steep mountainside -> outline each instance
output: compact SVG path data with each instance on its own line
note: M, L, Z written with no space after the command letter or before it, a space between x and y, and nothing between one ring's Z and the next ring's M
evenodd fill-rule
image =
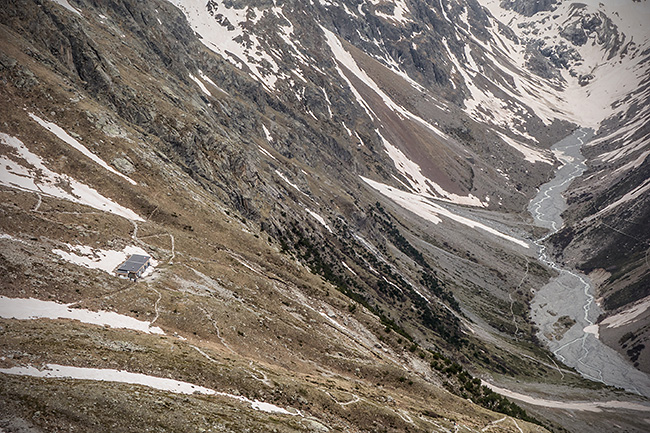
M579 88L569 91L574 104L581 110L574 117L581 125L594 127L598 133L583 151L587 159L588 170L572 186L568 194L569 208L565 215L566 225L553 239L558 257L589 274L595 283L600 304L608 315L619 314L609 319L602 315L601 337L625 355L639 368L650 371L649 354L644 350L648 339L648 319L641 314L647 309L647 298L650 294L650 267L647 256L650 240L648 231L649 211L649 177L647 157L650 152L650 138L648 101L650 57L648 46L650 38L646 23L650 13L645 2L616 1L609 3L572 5L565 2L554 6L549 12L537 14L536 21L547 22L543 28L511 14L506 17L516 23L521 37L531 36L540 53L570 81L569 76L576 77Z
M545 233L527 215L528 202L561 163L549 147L581 125L597 129L596 139L585 150L590 170L571 189L565 228L551 239L557 259L598 276L604 306L611 311L647 296L647 133L648 40L642 28L621 25L640 22L606 8L567 2L425 1L415 0L269 1L171 0L167 1L9 0L0 10L0 204L1 430L14 431L452 431L507 431L582 430L589 424L607 432L617 425L643 432L646 400L589 380L558 361L539 342L529 309L534 292L557 273L539 261L534 241ZM132 253L151 255L154 266L137 282L116 277L113 270ZM489 389L496 384L539 397L525 411ZM639 318L635 319L633 363L647 360ZM602 86L613 76L621 77L621 86ZM558 334L572 319L559 317ZM575 403L575 415L558 409Z

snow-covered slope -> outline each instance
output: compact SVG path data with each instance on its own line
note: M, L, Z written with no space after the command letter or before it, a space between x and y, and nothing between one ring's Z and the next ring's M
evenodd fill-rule
M522 69L527 68L537 73L549 71L549 76L559 88L554 92L557 96L556 103L561 112L556 114L582 126L597 128L603 120L623 112L638 99L627 99L628 94L636 90L648 73L647 52L650 37L646 25L650 17L650 9L646 1L638 2L623 0L572 2L568 1L558 2L551 10L538 12L528 17L504 8L508 4L494 0L480 0L501 23L510 28L518 36L519 45L507 47L514 51Z
M554 158L539 145L549 127L559 120L596 128L605 119L621 113L639 98L621 101L648 74L642 53L647 40L642 24L649 13L642 3L588 3L560 2L529 16L524 16L495 0L438 2L423 10L421 2L312 2L291 7L252 2L245 6L227 2L211 1L173 0L184 13L203 43L260 82L269 91L283 93L286 100L303 106L307 115L317 122L325 112L340 133L355 134L331 102L340 99L324 87L317 103L326 109L320 112L313 109L315 93L309 91L334 69L339 71L338 77L377 131L376 138L388 143L388 155L402 154L416 169L405 174L402 163L395 159L395 165L408 189L440 198L467 197L456 201L471 204L486 203L484 191L460 184L458 175L468 168L458 161L433 156L418 139L392 130L394 114L429 130L438 146L455 146L453 139L430 119L431 109L412 102L413 95L422 94L439 110L453 114L454 110L434 92L424 90L433 83L448 96L455 99L469 118L491 128L496 139L510 152L529 163L553 164ZM405 79L409 92L398 95L395 88L387 89L378 65ZM352 53L342 46L340 37L378 62L374 64L354 58L361 52ZM455 159L468 157L466 148L452 150ZM501 194L493 197L492 203L504 202ZM615 78L619 84L602 86ZM427 184L412 179L423 176ZM322 51L323 40L330 52ZM447 167L456 165L453 175ZM394 113L390 116L383 114L386 109ZM332 23L339 35L332 33Z

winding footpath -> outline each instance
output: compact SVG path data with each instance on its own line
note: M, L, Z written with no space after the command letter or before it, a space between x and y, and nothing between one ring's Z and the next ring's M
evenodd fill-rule
M535 242L540 260L560 274L536 292L532 304L532 318L540 330L540 338L561 361L579 371L584 377L633 392L650 398L650 376L634 368L619 354L598 339L598 327L596 320L602 311L595 301L593 286L588 277L573 270L564 269L552 260L544 243L548 238L562 228L563 222L561 215L567 207L563 194L574 179L582 174L586 168L585 159L581 153L581 148L589 139L593 132L588 129L579 129L572 135L559 142L552 147L554 154L562 164L551 181L543 185L537 195L530 203L529 210L538 226L548 228L550 232ZM554 326L558 319L567 316L576 323L560 337L554 335L557 330Z

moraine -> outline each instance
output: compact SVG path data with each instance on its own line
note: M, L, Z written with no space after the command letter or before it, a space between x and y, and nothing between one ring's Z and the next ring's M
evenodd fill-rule
M575 133L554 145L551 149L562 164L552 180L542 186L536 196L529 205L529 210L537 225L549 229L550 233L536 241L540 261L557 271L558 275L537 291L531 305L533 320L540 330L538 335L559 360L579 371L584 377L646 396L650 398L650 376L634 368L619 354L598 339L598 331L597 318L602 311L595 301L594 290L588 277L574 270L564 269L549 256L544 241L563 226L561 215L567 206L563 194L574 179L582 174L586 167L581 152L581 147L594 133L588 129L579 129ZM576 322L559 338L547 338L555 332L554 325L562 316L567 316Z

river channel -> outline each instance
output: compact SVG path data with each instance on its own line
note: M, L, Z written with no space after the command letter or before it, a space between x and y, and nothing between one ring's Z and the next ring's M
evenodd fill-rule
M639 394L650 398L650 376L636 369L619 354L598 339L598 327L595 323L602 311L595 301L593 285L587 276L571 269L563 269L549 257L544 241L563 226L562 213L567 207L563 194L574 179L582 174L586 167L581 148L593 135L593 131L589 129L579 129L570 136L554 145L552 149L556 157L562 164L551 181L541 186L538 194L531 202L528 208L537 225L551 230L548 234L535 242L540 260L548 266L556 270L559 274L536 292L531 305L533 320L540 330L539 337L555 355L560 360L580 372L584 377ZM564 323L576 322L558 339L556 324L561 317Z

